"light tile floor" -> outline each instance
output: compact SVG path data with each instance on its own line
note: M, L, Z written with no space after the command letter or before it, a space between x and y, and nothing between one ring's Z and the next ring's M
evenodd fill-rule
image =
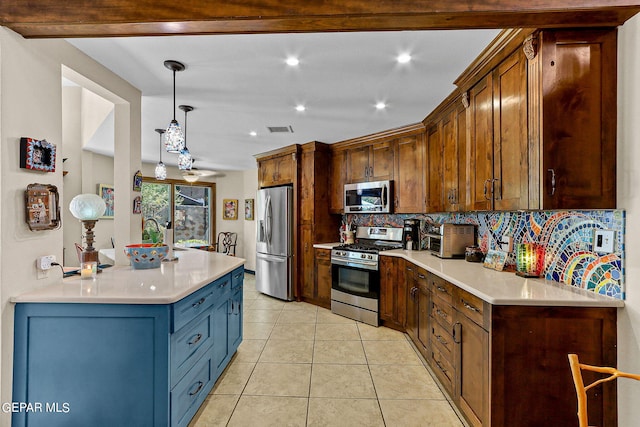
M328 310L306 303L284 302L256 292L254 275L246 274L244 288L244 339L232 361L191 423L190 427L219 426L368 426L414 426L461 427L465 425L456 414L405 334L383 327L377 328L335 315Z

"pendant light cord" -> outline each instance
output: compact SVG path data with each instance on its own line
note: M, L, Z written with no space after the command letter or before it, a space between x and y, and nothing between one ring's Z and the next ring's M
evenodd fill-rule
M177 70L173 69L173 98L174 114L173 119L175 122L176 118L176 71Z
M159 133L160 140L159 149L159 160L161 164L162 162L162 137L163 133Z
M187 145L187 111L185 108L184 113L185 113L184 130L184 141L185 145L183 149L188 150Z

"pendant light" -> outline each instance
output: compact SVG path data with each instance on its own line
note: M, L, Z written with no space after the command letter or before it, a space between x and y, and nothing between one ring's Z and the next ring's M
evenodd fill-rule
M173 105L174 111L173 118L166 130L165 141L165 148L167 152L178 153L184 148L185 141L184 140L184 133L180 125L176 119L176 107L175 92L176 88L175 79L175 75L177 71L182 71L185 69L185 65L175 60L166 60L164 63L165 67L173 72Z
M180 105L178 108L185 112L184 127L184 148L179 152L178 157L178 166L179 170L186 171L191 170L192 166L193 160L192 156L187 147L187 113L195 109L191 106L185 105Z
M162 136L165 132L165 129L155 129L155 131L159 133L160 139L159 149L160 157L158 162L155 168L155 178L158 180L165 180L167 176L167 171L166 167L162 161Z

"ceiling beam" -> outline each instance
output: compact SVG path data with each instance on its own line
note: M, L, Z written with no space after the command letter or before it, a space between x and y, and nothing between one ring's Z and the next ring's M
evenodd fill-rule
M0 23L27 38L129 36L158 35L343 31L493 28L532 27L540 28L559 27L618 26L640 11L640 5L628 0L418 0L411 1L381 0L182 0L44 0L37 1L2 0Z

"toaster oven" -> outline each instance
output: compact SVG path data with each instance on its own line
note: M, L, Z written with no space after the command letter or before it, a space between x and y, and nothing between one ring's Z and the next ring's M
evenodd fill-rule
M431 226L427 235L427 248L432 254L442 258L464 258L466 247L475 245L475 226L471 224L459 224L445 223L438 226Z

